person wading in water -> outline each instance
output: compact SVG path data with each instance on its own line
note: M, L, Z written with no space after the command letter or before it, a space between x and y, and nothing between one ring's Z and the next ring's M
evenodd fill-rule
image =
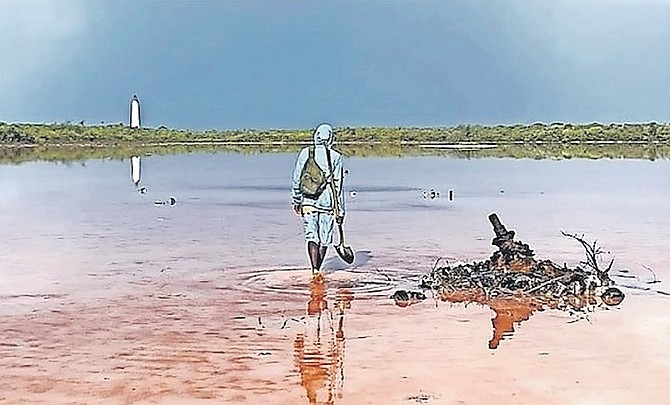
M329 245L333 244L334 221L342 225L345 215L345 207L342 189L343 177L342 155L332 148L334 141L334 135L332 127L328 124L320 124L314 132L314 146L303 148L298 155L292 177L292 199L294 212L302 218L308 254L313 275L318 275Z

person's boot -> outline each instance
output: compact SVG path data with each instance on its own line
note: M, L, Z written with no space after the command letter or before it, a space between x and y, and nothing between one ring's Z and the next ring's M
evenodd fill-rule
M310 241L307 244L307 249L309 258L311 263L312 275L317 274L320 268L320 251L319 246L316 242Z
M317 265L318 269L320 269L323 262L325 258L327 250L327 246L319 246L319 253Z

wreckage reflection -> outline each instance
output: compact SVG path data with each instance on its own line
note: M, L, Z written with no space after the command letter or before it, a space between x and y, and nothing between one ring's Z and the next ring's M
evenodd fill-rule
M497 314L492 319L493 331L493 335L488 345L490 349L496 349L502 339L511 337L515 331L514 324L528 320L531 316L539 307L525 300L509 299L497 299L487 304Z
M310 296L307 306L306 328L304 332L297 335L294 342L295 363L300 375L302 385L305 389L310 404L324 404L333 405L336 398L341 398L344 379L343 362L344 358L345 338L343 327L345 313L351 306L353 295L348 289L338 289L335 297L333 310L330 309L326 297L327 288L323 276L315 276L310 284Z
M492 319L493 334L488 343L489 349L497 349L502 340L509 339L515 334L515 325L528 320L537 311L543 311L547 309L565 311L575 315L584 314L595 311L605 302L602 298L591 295L575 296L569 296L564 299L548 300L550 299L541 300L531 297L508 297L486 298L481 291L459 291L461 292L441 293L441 300L453 303L476 303L487 306L495 313Z
M536 310L542 310L542 305L537 303L532 300L514 297L486 299L480 291L462 291L451 293L443 293L440 298L444 301L455 303L466 303L475 302L487 306L493 310L495 315L491 320L493 328L493 335L488 344L489 349L497 349L501 341L512 336L515 331L515 325L528 320Z

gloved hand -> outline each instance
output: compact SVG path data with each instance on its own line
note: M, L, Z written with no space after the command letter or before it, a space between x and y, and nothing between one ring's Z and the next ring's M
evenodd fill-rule
M293 207L293 209L296 215L301 216L302 214L302 209L300 204L294 204Z
M344 222L344 216L338 216L340 217L336 217L336 222L339 226L340 225Z

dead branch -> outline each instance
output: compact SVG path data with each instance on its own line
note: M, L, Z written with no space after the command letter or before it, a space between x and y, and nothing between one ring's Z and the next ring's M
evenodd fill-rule
M643 264L642 266L650 272L651 272L653 277L653 281L649 282L649 284L653 284L661 282L658 280L656 275L654 271L649 267Z
M584 235L570 234L561 230L561 235L577 240L582 245L585 250L586 260L581 262L584 265L594 270L599 277L604 277L609 278L607 274L612 269L614 262L614 258L611 259L606 269L602 270L598 263L598 257L607 253L598 246L596 240L591 244L585 241Z

